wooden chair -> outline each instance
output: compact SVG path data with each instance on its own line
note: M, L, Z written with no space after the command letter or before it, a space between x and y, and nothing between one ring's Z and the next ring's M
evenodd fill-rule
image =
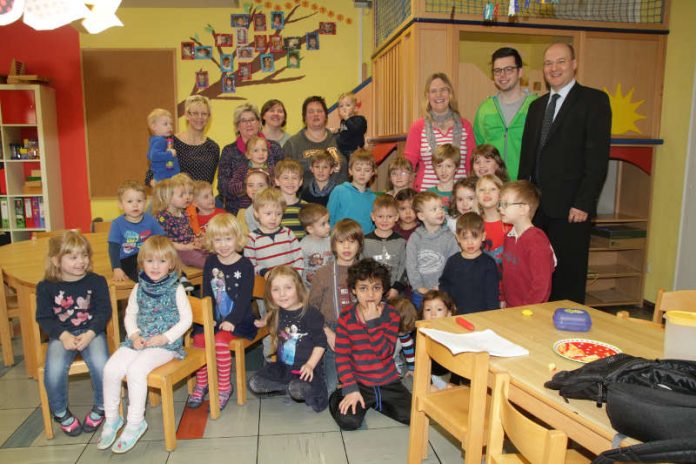
M33 233L33 238L44 238L48 237L49 238L53 237L60 236L66 232L68 230L72 230L80 233L80 229L58 229L60 230L42 231L38 231Z
M111 228L112 221L96 221L92 224L93 228L93 232L96 233L108 233L110 230L110 226Z
M638 318L631 317L629 311L620 311L615 315L619 319L626 320L635 323L647 326L652 327L659 330L664 330L664 325L660 323L649 320Z
M419 463L427 457L429 420L432 419L454 436L461 444L465 453L463 461L467 464L481 464L486 422L487 383L489 364L489 356L488 352L474 353L465 353L453 356L447 348L437 343L427 343L426 336L418 330L416 345L416 368L414 376L413 395L409 436L409 451L408 462L412 464ZM431 359L435 360L448 370L470 380L469 387L457 387L431 392L430 380L431 376Z
M244 338L236 338L230 341L229 346L230 350L234 352L237 390L236 395L238 405L244 405L247 397L246 371L245 362L245 349L257 343L269 334L268 327L263 327L258 330L256 337L252 340ZM264 298L265 280L263 277L256 275L252 294L254 298Z
M16 298L13 298L14 305L8 299L7 291L5 291L4 276L2 269L0 267L0 343L2 346L3 361L5 366L9 367L14 364L14 354L12 342L13 334L13 330L12 319L19 319L20 316Z
M658 292L657 298L653 315L653 321L662 324L664 312L671 310L675 310L696 312L696 290L663 291L665 290L661 288Z
M587 463L591 462L580 454L573 450L567 450L567 436L564 432L557 430L548 430L527 417L513 406L508 399L510 377L507 373L500 373L495 375L489 419L489 431L486 454L486 464L500 464L527 463L532 464ZM520 453L503 453L503 443L506 435Z
M220 414L215 348L214 327L214 319L211 298L201 299L189 296L193 317L193 322L202 325L204 329L205 348L194 347L190 336L185 336L185 343L186 357L182 359L175 359L155 369L147 377L148 388L158 389L161 395L162 412L164 428L165 445L166 451L174 451L176 447L176 430L173 389L177 383L189 377L206 364L207 368L209 384L210 414L211 419L217 419Z
M45 435L49 440L54 438L52 419L44 380L45 362L45 355L48 344L42 342L39 325L36 321L36 295L32 294L30 299L33 336L35 347L39 394ZM111 318L107 326L107 342L111 352L115 351L120 343L120 333L118 312L116 302L116 293L114 287L110 286L109 291L112 313ZM88 373L89 370L86 362L78 355L71 365L68 372L69 376Z

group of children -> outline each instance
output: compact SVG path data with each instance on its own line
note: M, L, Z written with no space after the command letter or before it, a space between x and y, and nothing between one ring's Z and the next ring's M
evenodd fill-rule
M113 221L108 238L114 280L136 280L125 313L126 340L109 358L104 331L111 312L106 279L91 272L91 247L82 235L72 231L51 239L44 280L37 288L37 320L50 339L46 360L46 386L52 413L63 431L70 435L94 431L104 422L98 447L123 454L132 448L148 427L144 417L148 372L170 360L184 356L181 340L191 325L191 310L181 275L182 263L203 269L202 295L212 297L216 323L215 346L221 408L225 407L232 393L229 341L235 337L255 338L258 328L269 326L268 362L248 381L250 390L259 396L287 394L318 412L328 408L342 429L358 429L368 408L373 408L400 422L409 423L411 395L400 380L413 372L415 319L429 319L548 300L555 257L546 236L530 222L540 201L536 188L527 181L508 182L504 164L494 146L480 145L471 157L471 176L454 182L454 174L461 163L459 150L448 144L437 147L432 157L439 184L422 193L413 191L414 167L400 155L388 167L390 190L380 196L369 188L377 172L373 155L360 147L349 155L350 181L333 185L334 159L329 152L320 151L310 159L311 183L301 191L304 174L301 163L291 159L269 161L264 139L249 140L249 163L240 168L238 212L236 216L216 208L211 185L181 173L155 178L151 215L146 212L146 190L138 182L124 181L117 193L123 215ZM78 352L89 364L94 390L94 407L82 423L67 406L67 367ZM208 390L207 368L196 373L196 384L186 405L199 408ZM252 290L257 274L266 278L265 297L257 302L258 316L252 310ZM128 382L129 406L126 421L119 415L120 385L125 376ZM445 369L433 369L435 387L446 387ZM193 346L204 346L201 327L192 328ZM154 117L153 127L166 126L166 114ZM406 364L394 362L400 350ZM164 128L153 137L169 136ZM156 139L151 146L162 148Z

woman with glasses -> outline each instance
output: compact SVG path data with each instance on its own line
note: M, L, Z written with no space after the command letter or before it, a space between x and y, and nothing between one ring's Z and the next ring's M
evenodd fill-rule
M312 174L310 170L310 164L312 156L325 150L330 154L336 163L336 167L332 179L332 183L339 184L347 180L347 174L348 168L346 159L338 149L335 135L327 127L327 108L324 98L320 96L310 96L303 101L302 112L304 127L287 141L283 148L287 157L294 159L301 163L304 169L304 189L311 184Z
M459 115L456 99L452 85L447 75L443 73L434 73L426 80L424 105L425 113L423 117L414 122L409 131L404 152L405 157L410 161L416 171L416 177L413 188L417 191L424 191L431 187L436 186L438 182L432 161L432 155L438 145L449 143L453 145L460 150L461 161L455 175L455 181L462 178L466 177L470 156L475 146L473 130L470 122Z
M243 173L247 172L250 161L247 155L247 142L253 137L264 137L261 131L261 121L258 108L254 105L247 103L238 106L234 112L234 122L237 139L223 148L220 160L218 178L218 189L226 210L236 215L239 208L244 206L240 204L240 199L245 196L243 189L234 188L237 184L244 185L236 179L244 179ZM265 139L267 144L268 152L266 164L271 167L284 158L283 150L277 142Z
M208 97L199 95L191 95L185 101L185 110L186 128L173 136L173 148L176 152L180 167L180 171L187 174L194 180L203 180L212 184L217 169L220 156L220 149L218 144L206 136L206 132L210 118L211 110ZM145 181L146 185L150 185L153 176L152 171L148 170Z

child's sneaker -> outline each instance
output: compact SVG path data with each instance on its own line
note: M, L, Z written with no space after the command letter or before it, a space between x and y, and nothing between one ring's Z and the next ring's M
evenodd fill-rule
M107 421L104 425L100 439L96 447L101 450L104 450L111 447L116 439L117 432L124 426L124 421L122 417L118 416L117 420L112 424Z
M112 452L119 454L125 453L131 450L146 431L148 426L146 421L144 420L136 426L127 425L112 447Z
M94 432L101 425L105 418L105 414L103 409L99 409L98 407L94 406L84 419L82 428L83 432L90 433Z
M220 410L223 411L230 399L233 392L233 391L232 387L230 390L226 391L220 391L219 394L219 402Z
M205 396L208 392L208 386L202 387L196 385L194 388L187 401L187 407L194 409L200 407L203 401Z
M193 285L184 274L180 278L180 283L183 287L186 292L190 293L194 291L194 287Z
M53 417L56 422L58 422L62 431L69 436L78 436L82 431L82 427L79 421L70 411L66 409L65 413L61 416L55 416Z

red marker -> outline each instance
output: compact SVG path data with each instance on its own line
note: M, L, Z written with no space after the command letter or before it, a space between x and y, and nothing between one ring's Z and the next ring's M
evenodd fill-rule
M290 373L296 375L301 375L301 370L291 370Z
M455 319L456 323L465 328L468 330L473 331L475 330L475 326L470 322L464 318L462 317L458 317L456 318Z

